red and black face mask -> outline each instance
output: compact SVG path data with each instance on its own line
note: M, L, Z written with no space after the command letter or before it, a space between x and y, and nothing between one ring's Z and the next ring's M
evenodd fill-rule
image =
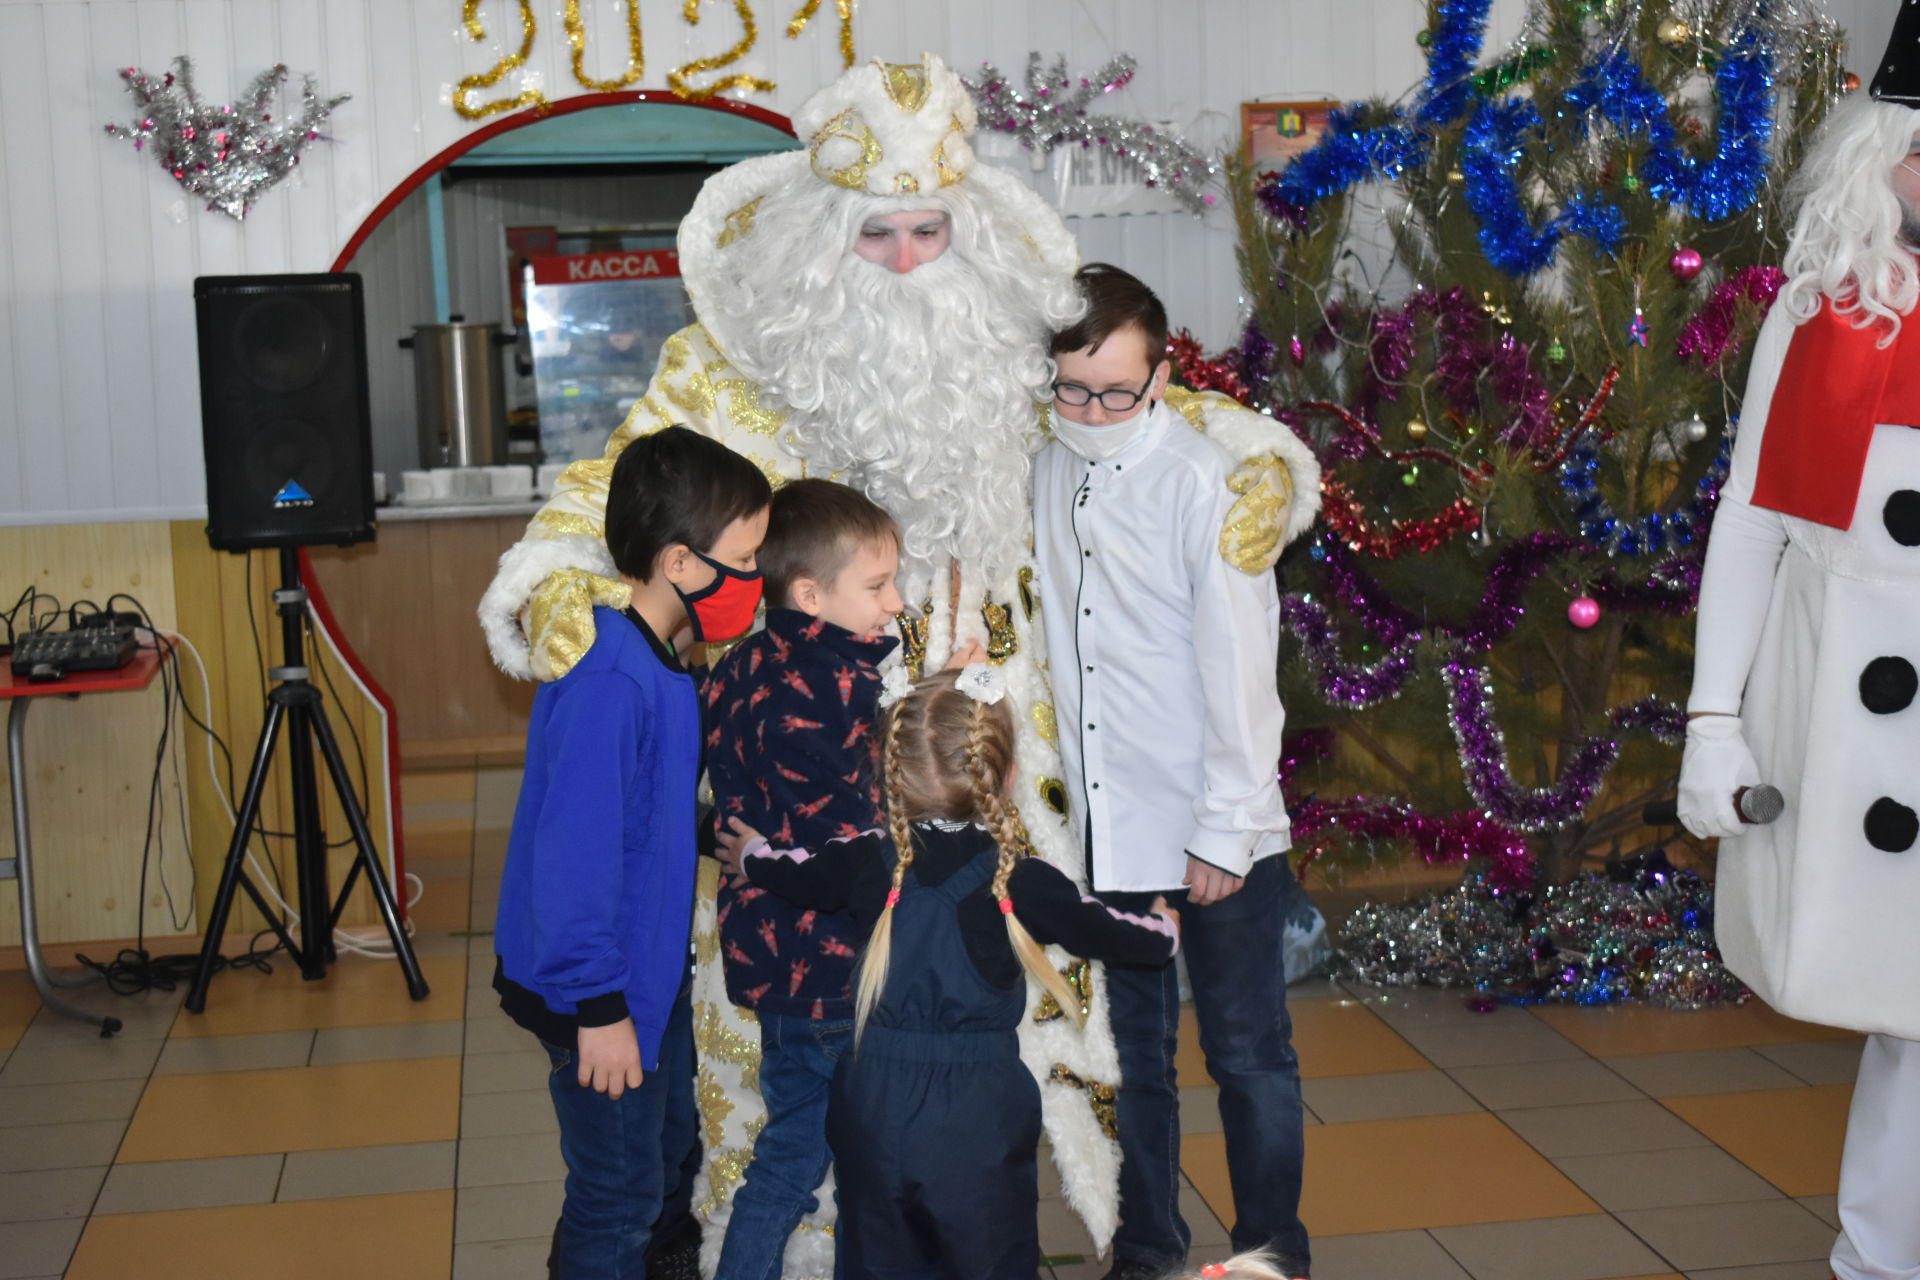
M694 555L717 572L710 584L690 594L674 587L687 612L697 642L720 642L740 636L750 628L763 593L763 576L759 571L745 572L719 562L695 550Z

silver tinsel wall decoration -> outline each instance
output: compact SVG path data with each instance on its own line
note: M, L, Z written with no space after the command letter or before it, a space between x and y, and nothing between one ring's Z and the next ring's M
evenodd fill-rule
M978 77L963 78L975 102L980 127L1011 134L1026 148L1044 152L1065 144L1105 148L1140 165L1146 185L1168 192L1197 214L1216 201L1205 188L1220 166L1183 139L1142 122L1112 115L1088 114L1088 106L1098 96L1124 89L1136 72L1137 62L1131 55L1118 55L1090 77L1069 76L1064 56L1044 70L1040 52L1030 53L1024 90L1016 87L990 63L984 64Z
M149 149L164 169L188 191L207 200L207 205L241 221L259 195L285 177L310 143L324 138L318 127L350 94L322 100L311 76L303 77L302 101L297 111L278 119L288 68L279 64L255 77L237 104L203 104L194 87L191 60L182 56L172 60L172 71L157 79L132 66L119 72L142 115L129 125L106 124L107 135L130 139L137 151Z

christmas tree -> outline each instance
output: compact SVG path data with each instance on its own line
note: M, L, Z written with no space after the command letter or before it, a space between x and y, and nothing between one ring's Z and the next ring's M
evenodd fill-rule
M1228 391L1286 421L1313 443L1325 466L1323 526L1285 561L1289 791L1298 846L1338 856L1409 848L1431 860L1489 859L1492 883L1562 882L1592 862L1642 846L1641 807L1671 791L1691 665L1691 616L1714 501L1727 466L1752 334L1781 281L1784 179L1843 81L1838 30L1816 15L1770 0L1541 0L1505 51L1483 49L1489 0L1430 0L1424 82L1400 103L1357 103L1334 113L1323 137L1278 173L1229 166L1251 322L1239 348L1209 361L1188 340L1175 346L1189 384Z

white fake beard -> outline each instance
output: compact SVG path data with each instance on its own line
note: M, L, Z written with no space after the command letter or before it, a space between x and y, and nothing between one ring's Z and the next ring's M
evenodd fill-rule
M743 350L727 353L742 370L760 371L764 386L789 408L785 437L814 476L835 478L859 488L896 518L903 534L902 591L910 606L918 606L931 586L934 568L953 556L995 582L1025 559L1028 550L1031 456L1043 442L1035 405L1051 374L1044 346L1046 327L1032 301L992 296L987 283L952 251L903 275L848 253L832 277L810 292L780 300L804 315L783 315L783 324L755 327Z

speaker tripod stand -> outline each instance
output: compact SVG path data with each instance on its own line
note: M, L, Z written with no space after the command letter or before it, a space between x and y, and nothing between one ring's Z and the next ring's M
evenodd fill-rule
M308 597L302 582L296 548L280 547L282 586L272 594L281 619L285 664L271 669L268 705L186 1006L191 1012L202 1012L237 889L244 889L308 981L321 979L337 956L332 940L334 928L362 870L366 874L413 1000L423 1000L430 992L399 917L393 893L376 855L368 827L317 690L310 682L301 633ZM288 763L291 777L301 940L297 943L249 876L244 864L276 745L283 729L287 730ZM329 903L327 854L313 760L313 745L317 743L351 832L357 855L337 898Z

